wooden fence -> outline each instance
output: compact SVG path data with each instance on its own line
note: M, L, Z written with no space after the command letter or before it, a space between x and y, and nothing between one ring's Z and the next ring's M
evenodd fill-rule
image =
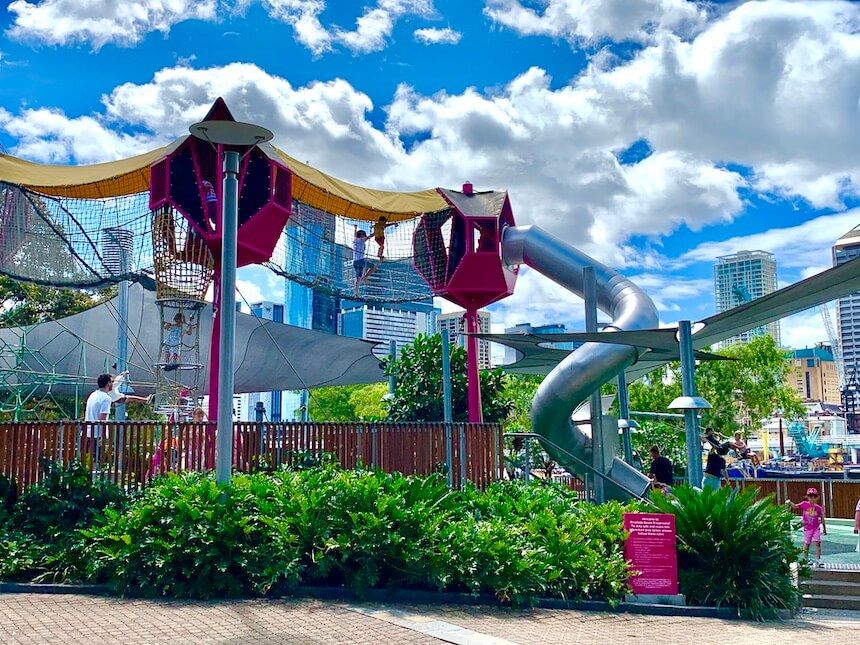
M446 472L447 439L450 434L453 485L459 486L463 478L482 488L501 477L503 448L501 427L495 424L393 423L240 423L234 423L233 444L233 470L240 472L279 468L330 454L346 469L361 465L386 471L425 475L435 472ZM22 489L42 478L42 460L49 459L66 464L78 458L94 472L128 489L142 488L156 475L171 472L196 471L214 468L215 459L215 423L177 425L151 422L122 422L88 423L65 421L61 422L0 423L0 473L15 480Z
M766 479L745 479L743 480L731 480L733 485L738 484L743 488L751 486L758 488L761 496L774 495L777 503L782 504L788 499L796 503L804 499L806 490L813 486L819 491L820 502L827 518L854 518L856 505L860 497L860 480L808 479L792 479L788 480Z

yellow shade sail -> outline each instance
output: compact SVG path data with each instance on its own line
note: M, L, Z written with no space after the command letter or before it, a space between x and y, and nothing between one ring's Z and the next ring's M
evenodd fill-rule
M182 137L168 145L137 156L110 162L82 166L41 164L28 161L8 155L0 155L0 181L21 186L39 193L60 197L97 199L142 193L149 190L149 167L176 148L186 137ZM264 144L263 149L271 156L286 165L293 173L293 197L304 204L335 215L361 220L373 221L384 216L390 221L409 219L421 213L438 211L447 208L447 204L435 189L410 192L385 191L361 187L335 178L295 159L279 149Z

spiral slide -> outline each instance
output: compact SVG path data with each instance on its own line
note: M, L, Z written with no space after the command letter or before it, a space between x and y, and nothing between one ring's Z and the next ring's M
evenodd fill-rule
M540 436L545 450L565 469L584 478L592 462L592 440L571 422L572 412L597 389L636 361L637 349L627 345L595 343L586 343L567 356L544 380L537 391L532 408L532 430ZM629 331L658 328L658 314L652 301L641 289L617 272L535 226L516 226L505 229L502 242L503 261L509 266L525 264L577 295L583 297L583 269L593 266L596 276L598 308L611 317L612 321L603 331ZM650 479L622 460L615 456L607 467L604 492L607 499L627 499L632 495L642 495L648 488Z

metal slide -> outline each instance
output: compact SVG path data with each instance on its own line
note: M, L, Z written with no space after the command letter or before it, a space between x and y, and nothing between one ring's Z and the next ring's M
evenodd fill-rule
M532 407L533 432L545 439L544 448L561 466L581 477L586 475L587 468L570 456L592 465L591 439L570 422L572 411L598 388L636 361L637 350L630 346L595 343L586 343L573 352L551 371L538 388ZM642 290L617 272L535 226L505 228L502 244L503 261L509 266L525 264L579 296L583 297L583 268L593 267L596 275L598 308L613 319L604 332L658 328L658 315L653 302ZM605 474L615 485L605 482L606 499L625 499L631 497L628 491L638 494L645 493L650 479L616 456ZM614 427L609 434L616 441L617 431Z

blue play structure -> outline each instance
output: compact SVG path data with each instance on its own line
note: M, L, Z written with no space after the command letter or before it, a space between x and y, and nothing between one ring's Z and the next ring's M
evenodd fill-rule
M803 423L795 421L788 425L788 435L794 440L795 444L796 452L803 457L813 459L824 458L828 457L829 443L823 443L821 437L821 428L817 426L808 431Z

